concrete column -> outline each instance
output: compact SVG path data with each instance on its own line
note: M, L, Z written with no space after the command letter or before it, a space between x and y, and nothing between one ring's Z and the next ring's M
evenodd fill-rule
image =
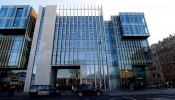
M32 42L32 45L30 53L29 61L26 75L25 83L24 88L24 92L29 92L29 88L30 88L31 81L33 70L34 60L36 48L37 42L39 31L40 24L42 15L43 6L39 6L38 14L35 27L34 34Z
M46 10L45 15L43 26L42 34L40 44L38 59L37 67L36 72L35 80L34 84L37 85L53 85L54 79L54 75L52 70L53 70L51 67L52 54L53 44L54 34L56 18L57 14L57 6L55 5L48 5L50 6L46 6Z

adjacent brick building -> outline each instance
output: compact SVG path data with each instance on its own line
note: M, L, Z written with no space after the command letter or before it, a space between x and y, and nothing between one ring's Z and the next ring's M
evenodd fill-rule
M153 59L153 64L150 68L149 71L150 69L150 73L151 81L155 84L157 84L158 81L161 85L167 85L167 81L168 82L172 83L175 82L175 35L170 35L170 36L155 44L152 44L151 47Z

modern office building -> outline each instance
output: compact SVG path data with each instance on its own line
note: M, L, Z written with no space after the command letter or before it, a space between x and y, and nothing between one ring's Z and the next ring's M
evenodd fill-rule
M157 43L151 45L151 48L153 60L153 64L150 68L149 71L150 69L150 75L151 81L153 84L168 85L167 83L174 84L175 84L175 35L171 34L173 35L168 36L170 37L165 38L161 41L160 41Z
M104 21L102 7L100 6L63 6L49 5L45 7L39 5L38 15L35 28L31 50L30 55L25 84L24 92L28 92L31 85L50 85L59 87L60 86L70 86L78 84L91 84L96 87L104 89L115 89L123 87L128 85L134 82L138 82L142 81L147 82L149 81L148 70L148 66L152 64L152 60L148 42L147 38L150 37L145 18L143 13L119 13L119 15L111 16L111 21Z
M29 57L30 50L34 29L35 24L37 15L36 14L32 7L28 5L9 5L7 6L1 6L0 13L0 85L2 89L8 88L9 85L17 85L22 88L24 85L26 73Z

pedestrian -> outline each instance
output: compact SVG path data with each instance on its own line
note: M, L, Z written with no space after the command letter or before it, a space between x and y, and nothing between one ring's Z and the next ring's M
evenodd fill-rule
M172 83L170 83L170 88L172 88Z
M72 84L72 94L74 90L74 86Z
M8 93L8 97L12 97L10 96L14 97L14 93L15 87L14 85L12 86L11 86Z
M130 86L130 90L133 91L133 87L131 83Z
M169 87L169 82L167 82L167 86Z

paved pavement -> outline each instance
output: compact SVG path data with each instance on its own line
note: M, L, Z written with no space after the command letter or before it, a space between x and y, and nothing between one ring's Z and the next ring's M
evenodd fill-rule
M51 97L44 96L36 97L15 97L11 98L7 97L1 97L0 100L13 100L17 99L32 100L175 100L175 95L134 95L130 96L81 96L83 97L75 96L67 96Z
M162 88L160 89L148 89L134 90L133 91L127 90L118 90L104 91L104 94L106 94L110 96L115 96L130 95L154 95L152 94L156 95L154 94L160 94L158 95L163 94L175 95L175 88Z
M158 94L160 95L137 95L125 96L121 96L125 99L123 100L127 99L126 100L128 99L129 100L175 100L175 95L166 94L162 95ZM117 98L117 100L118 100L118 99ZM121 100L122 100L122 99L121 98Z
M129 90L118 90L104 91L104 96L127 96L142 95L175 95L175 88L163 88L161 89L144 89L131 91ZM15 93L15 97L27 97L28 95L28 94L21 92L15 92L14 95ZM75 94L71 94L73 93L69 91L65 91L60 94L63 96L75 96ZM0 97L7 97L8 92L7 94L7 92L5 93L0 92Z

